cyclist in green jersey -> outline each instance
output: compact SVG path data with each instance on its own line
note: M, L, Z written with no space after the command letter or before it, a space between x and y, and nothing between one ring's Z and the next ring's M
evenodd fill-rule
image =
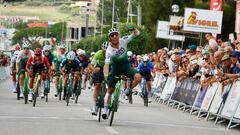
M103 67L105 63L105 53L107 48L109 44L109 42L104 42L102 45L102 49L97 52L96 53L93 58L92 60L89 68L93 71L92 79L94 84L95 84L95 89L93 95L93 107L91 111L92 115L97 115L97 109L96 104L97 98L99 94L99 92L101 88L101 84L104 78L103 73Z
M108 85L109 87L104 99L104 107L103 111L102 118L105 119L107 118L108 106L111 100L111 96L114 91L115 86L118 80L115 76L119 76L124 75L133 79L132 83L131 88L133 88L138 84L140 83L141 79L141 75L132 67L131 66L128 60L127 51L127 45L132 39L140 34L140 32L136 29L135 28L130 31L132 33L131 35L120 38L120 34L118 30L119 29L112 28L114 29L109 30L109 35L108 33L110 45L108 47L106 51L106 56L104 68L104 74L105 80L107 77L109 81ZM111 71L109 75L109 67L111 64Z

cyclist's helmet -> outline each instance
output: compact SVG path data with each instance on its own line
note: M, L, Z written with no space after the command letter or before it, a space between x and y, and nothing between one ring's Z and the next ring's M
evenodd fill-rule
M73 51L69 51L71 52L68 52L66 57L67 57L68 60L73 60L76 56L74 52Z
M109 45L109 42L104 42L102 45L102 50L106 51Z
M21 49L19 45L16 45L15 47L15 51L19 51Z
M77 52L78 55L85 55L86 53L84 50L80 49L78 49Z
M42 50L40 48L36 48L34 51L34 55L41 55L42 54Z
M95 54L95 52L91 52L91 54L89 55L94 56Z
M23 43L22 46L24 48L30 48L30 45L27 43Z
M130 56L132 56L133 55L132 51L127 51L127 55Z
M46 45L43 47L43 51L50 50L51 50L51 46L50 45Z
M142 59L143 59L143 62L147 62L149 58L148 57L147 55L144 55Z
M61 49L66 49L66 46L62 44L58 47Z
M115 28L113 28L109 30L108 36L109 36L113 33L119 33L119 30Z

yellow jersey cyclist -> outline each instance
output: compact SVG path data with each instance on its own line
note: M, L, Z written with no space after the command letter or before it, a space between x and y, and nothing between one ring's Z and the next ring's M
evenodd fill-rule
M66 94L67 87L66 89L68 78L69 80L69 73L70 75L73 71L74 72L73 89L73 95L75 91L76 91L78 79L80 78L79 74L80 74L81 67L81 63L80 62L77 58L75 52L71 51L69 52L68 52L66 56L63 60L60 66L60 70L64 78L64 91L63 100L65 100Z
M27 63L29 57L33 55L35 53L31 50L30 49L30 44L26 42L22 44L22 46L23 50L20 51L17 57L16 62L16 71L17 73L20 72L20 76L18 82L19 80L20 88L20 98L23 98L23 84L25 76L26 67Z
M96 104L97 98L99 94L99 92L101 88L101 84L104 79L103 70L103 69L105 62L105 53L107 48L109 44L109 42L104 42L102 45L101 50L97 51L94 56L90 64L89 68L92 72L93 70L92 79L95 86L95 89L93 93L93 107L91 111L92 115L97 115L97 109Z
M119 29L114 28L110 30L108 35L110 44L106 50L104 70L104 74L105 80L108 76L108 81L109 81L108 85L109 87L104 99L104 107L103 111L102 118L105 119L107 118L108 106L111 100L111 96L114 91L115 86L118 80L114 77L116 76L125 75L133 80L132 83L131 88L132 88L139 84L141 80L141 75L132 67L131 66L128 60L127 51L127 45L132 39L140 34L138 30L134 28L131 32L132 33L131 35L120 38L120 34L118 30ZM109 68L111 64L111 71L109 75Z
M55 51L54 55L53 66L55 78L54 82L55 86L54 84L56 90L55 97L59 96L58 95L57 89L58 83L60 76L61 72L60 71L60 65L63 60L65 57L66 53L66 49L65 45L61 45L60 44L59 49L58 51Z

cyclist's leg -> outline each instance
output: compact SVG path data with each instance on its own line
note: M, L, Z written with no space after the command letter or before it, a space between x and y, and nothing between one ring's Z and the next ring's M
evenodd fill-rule
M25 76L25 72L20 71L20 76L18 82L19 80L20 94L20 98L23 98L23 85Z
M45 90L44 84L46 84L47 79L51 79L49 78L47 78L47 74L45 70L42 70L41 75L41 89L40 90L41 98L44 98L44 88Z
M70 69L65 71L64 80L64 89L63 100L65 100L67 87L67 82L69 78Z
M56 91L55 95L53 96L57 97L58 95L58 83L60 76L58 73L54 78L56 78L54 80L54 84Z
M80 72L79 71L75 71L74 75L73 86L73 94L72 99L74 100L75 99L76 93L78 82L80 78Z
M12 77L13 89L13 93L16 93L16 80L17 82L16 75L16 70L14 68L12 72Z
M121 75L121 72L116 71L113 67L108 78L109 81L108 86L109 87L107 92L106 93L105 97L104 98L104 107L102 115L102 118L105 119L107 118L108 106L111 100L111 96L114 91L115 86L118 80L118 79L115 78L115 76Z
M127 76L133 79L131 86L131 89L135 87L141 82L141 78L142 78L140 73L138 71L131 67L127 68L125 70L126 77Z
M101 83L103 79L103 71L101 67L96 67L93 76L92 74L93 82L95 85L95 89L93 93L93 106L92 111L91 109L93 115L96 115L97 112L96 105L97 98L99 94L99 92L101 88Z

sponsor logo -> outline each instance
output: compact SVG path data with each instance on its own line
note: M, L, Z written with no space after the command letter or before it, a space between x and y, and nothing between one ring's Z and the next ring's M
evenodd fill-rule
M201 26L208 27L218 27L218 22L217 21L205 20L198 20L197 17L198 16L196 12L194 11L192 11L190 16L188 17L187 24L198 26L203 27Z

